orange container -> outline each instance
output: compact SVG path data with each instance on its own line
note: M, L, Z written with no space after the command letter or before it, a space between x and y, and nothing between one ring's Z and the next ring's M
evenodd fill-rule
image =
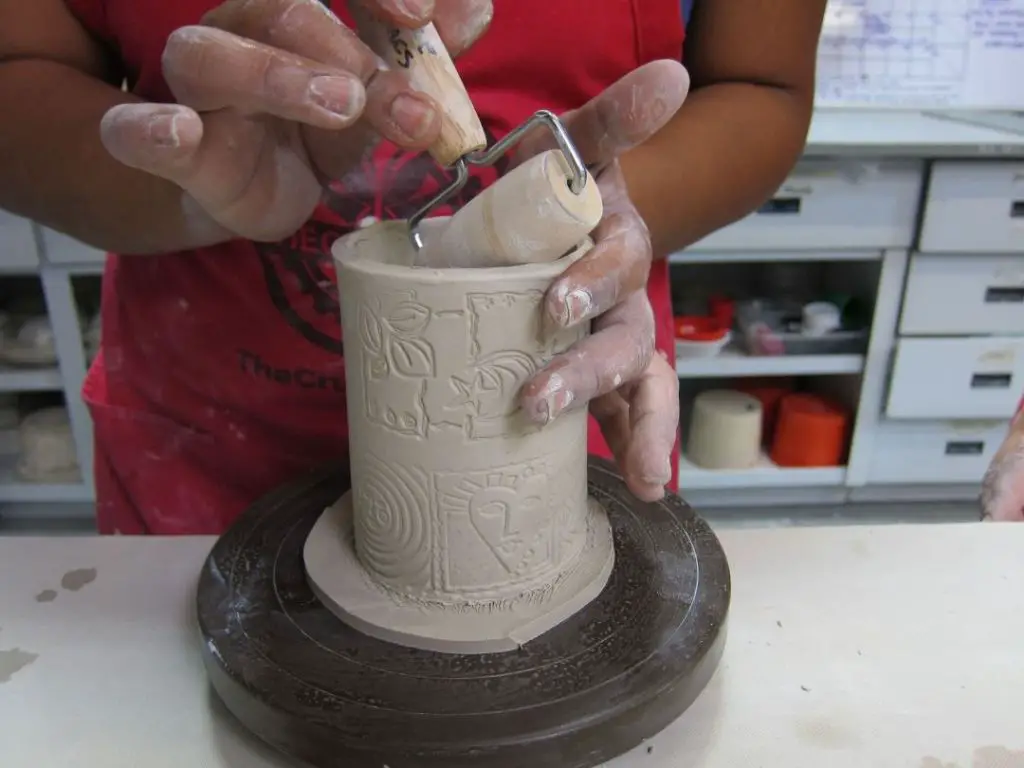
M844 461L849 423L849 416L845 409L826 399L815 395L799 393L784 396L779 404L775 433L770 454L773 462L780 467L798 468L840 466Z

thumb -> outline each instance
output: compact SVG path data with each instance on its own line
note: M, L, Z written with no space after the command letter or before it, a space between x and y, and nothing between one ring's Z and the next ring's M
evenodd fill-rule
M268 149L267 127L259 121L244 120L228 112L212 113L203 118L189 107L172 104L135 103L119 105L107 111L100 124L101 142L115 159L128 166L171 182L184 190L183 206L202 212L234 234L256 240L273 241L289 235L306 220L316 206L323 188L303 156L284 144Z

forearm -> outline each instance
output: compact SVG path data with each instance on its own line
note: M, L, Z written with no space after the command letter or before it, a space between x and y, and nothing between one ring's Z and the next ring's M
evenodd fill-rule
M694 90L678 113L661 132L623 158L623 165L633 202L649 226L656 256L662 257L687 246L756 209L776 191L799 158L805 143L812 111L811 100L780 88L741 83L718 83Z
M66 65L42 60L25 60L0 63L0 132L0 200L1 207L58 230L101 249L124 253L159 253L210 244L225 239L226 234L183 206L182 192L175 185L126 166L113 159L100 142L99 125L107 109L137 98Z

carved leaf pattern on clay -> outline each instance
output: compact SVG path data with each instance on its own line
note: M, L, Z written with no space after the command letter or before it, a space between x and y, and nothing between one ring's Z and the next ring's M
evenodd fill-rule
M399 583L416 588L424 588L430 585L432 559L429 514L430 507L426 478L416 469L388 463L369 456L361 469L361 480L356 501L358 513L355 517L355 533L357 552L365 566L385 581Z
M388 354L397 373L404 376L415 378L434 377L435 357L433 347L422 336L430 321L430 310L421 304L409 300L399 304L389 313L385 322L388 330Z
M373 304L360 306L359 322L363 345L363 376L367 384L365 393L367 417L376 423L403 434L424 437L428 427L422 400L428 380L436 377L436 359L434 347L423 336L431 321L431 310L415 300L414 292L407 291L375 300Z
M389 340L389 355L394 364L394 370L401 375L412 378L423 378L432 377L434 373L434 351L428 342L422 339L411 339L393 335Z
M360 321L362 338L365 349L373 354L380 354L383 350L383 329L380 321L367 306L360 307Z
M394 332L407 337L420 335L425 331L430 319L430 311L423 305L409 300L398 305L390 314L387 319L388 324Z

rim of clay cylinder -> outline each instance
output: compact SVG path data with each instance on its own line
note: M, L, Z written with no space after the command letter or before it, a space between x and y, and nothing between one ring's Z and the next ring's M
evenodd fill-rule
M350 270L373 275L399 277L407 280L413 278L423 282L476 283L490 279L555 279L579 257L580 252L589 249L594 244L588 239L559 259L551 262L531 263L519 265L492 267L451 267L447 268L425 267L367 258L365 250L357 258L355 247L342 245L363 235L371 236L385 229L400 235L409 250L402 252L411 257L413 253L413 247L407 236L408 226L404 219L379 222L355 231L337 240L332 247L332 255L336 264ZM422 221L419 227L424 236L429 237L430 231L437 228L451 217L440 216ZM389 249L387 255L393 258L396 252Z

